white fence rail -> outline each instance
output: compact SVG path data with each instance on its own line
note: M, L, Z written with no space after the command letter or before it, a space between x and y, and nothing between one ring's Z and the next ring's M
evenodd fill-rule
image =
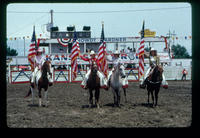
M71 72L70 68L66 70L54 70L52 78L55 84L56 83L62 83L77 82L81 82L83 79L87 71L88 70L80 70L77 75L77 77L76 79L72 81L71 78ZM191 80L192 78L192 72L191 67L173 66L165 66L164 69L164 74L166 78L166 80L181 80L182 76L182 70L185 68L188 72L187 77L186 75L186 80ZM28 83L31 75L31 71L29 70L25 71L21 70L22 71L9 71L7 74L7 82L14 84L17 83ZM130 68L125 70L127 77L130 82L135 82L139 81L138 78L138 69L134 69ZM147 70L147 68L145 68L145 73Z

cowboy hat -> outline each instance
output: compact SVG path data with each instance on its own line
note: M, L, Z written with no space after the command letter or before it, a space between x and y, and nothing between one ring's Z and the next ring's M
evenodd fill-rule
M113 53L116 54L120 54L118 50L117 50Z
M152 47L150 51L155 51L157 50L153 48Z
M96 54L95 53L93 50L90 52L90 55Z
M37 52L43 52L41 48L39 48L38 47Z

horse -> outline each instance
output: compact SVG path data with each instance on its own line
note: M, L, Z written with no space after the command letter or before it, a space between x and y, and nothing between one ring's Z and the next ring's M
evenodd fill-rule
M152 106L155 106L156 108L158 101L158 95L162 81L162 76L163 70L162 66L157 65L157 67L156 65L152 73L148 76L146 81L148 94L148 99L147 101L149 106L149 96L151 93L152 101ZM154 99L154 95L155 97L155 102Z
M89 96L89 101L90 107L93 107L93 90L95 90L95 105L98 109L100 107L99 104L100 88L100 79L97 74L98 68L96 63L94 62L92 62L91 68L91 72L90 74L87 82L87 86L89 90L90 98Z
M43 64L41 68L41 70L39 70L36 76L36 78L34 84L31 84L31 80L30 83L30 88L28 94L24 97L28 97L31 93L32 95L32 104L34 104L34 91L37 87L39 99L39 107L41 107L42 103L42 97L41 93L42 89L43 88L45 92L44 95L45 102L45 106L47 106L47 104L48 86L52 86L54 84L50 83L49 84L48 76L47 72L52 78L51 67L51 62L48 60L46 60Z
M125 75L122 71L122 69L121 64L118 64L114 69L112 73L110 81L110 85L112 89L114 100L114 106L120 107L120 97L121 97L120 95L122 87L122 81L121 76L125 76ZM125 98L125 102L127 102L126 95L126 88L123 88Z

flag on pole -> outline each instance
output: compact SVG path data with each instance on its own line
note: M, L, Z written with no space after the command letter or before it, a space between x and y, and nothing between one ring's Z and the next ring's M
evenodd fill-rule
M34 58L36 54L36 39L35 32L35 28L34 26L33 33L30 46L29 48L28 57L28 61L30 62L31 66L31 70L33 73L34 67Z
M31 66L31 70L33 73L34 69L34 60L36 53L37 50L40 42L40 40L39 38L37 43L36 41L35 28L35 27L34 25L33 33L30 46L29 45L28 58L29 63L30 61Z
M76 78L78 70L77 62L77 58L79 55L80 51L79 42L77 40L77 36L76 32L74 32L74 36L72 46L71 56L70 54L71 58L71 65L72 79L73 80Z
M144 74L144 20L143 23L141 34L141 40L139 50L139 80Z
M106 43L104 39L105 39L104 36L104 24L102 24L102 29L101 36L100 45L98 51L98 55L97 60L100 66L101 67L99 67L102 72L103 72L106 77L108 73L108 71L107 73L108 67L107 62L105 57L106 55Z

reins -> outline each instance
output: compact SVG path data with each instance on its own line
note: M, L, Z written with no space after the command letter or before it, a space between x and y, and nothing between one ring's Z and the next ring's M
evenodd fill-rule
M158 81L154 82L148 79L147 80L148 82L152 84L158 84L162 82L163 81ZM152 73L151 78L152 80L153 73L154 73L156 68L154 68L154 72ZM161 72L158 73L163 74ZM157 69L158 71L160 70L158 69ZM157 68L158 68L158 67L157 66Z

